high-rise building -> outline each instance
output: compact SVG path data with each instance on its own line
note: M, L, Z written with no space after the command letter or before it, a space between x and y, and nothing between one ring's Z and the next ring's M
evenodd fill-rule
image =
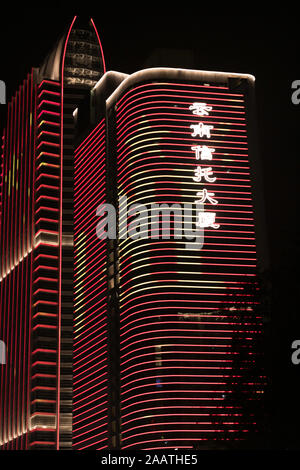
M0 337L6 346L6 365L1 366L0 429L0 444L2 449L59 449L70 448L72 439L73 287L73 143L74 135L73 112L105 72L105 65L101 43L93 21L79 21L75 16L69 28L40 67L32 69L8 104L7 124L3 134L1 158L0 241L0 300L1 310Z
M242 74L161 68L152 68L128 75L108 71L92 90L89 104L75 112L80 137L75 153L75 205L74 222L75 272L74 347L79 359L73 366L79 380L74 382L75 408L74 420L81 423L81 433L74 436L77 448L101 448L107 445L124 449L193 448L211 440L244 439L255 425L255 416L243 412L239 403L234 402L237 384L246 402L262 392L261 384L245 371L255 363L255 337L261 333L261 316L256 310L256 298L249 286L254 285L257 268L267 264L259 164L257 157L254 103L254 77ZM237 335L250 361L243 365L243 374L237 374L235 365ZM193 244L180 221L187 222L204 237L203 246ZM116 208L116 227L107 224L115 219L107 204Z
M251 369L256 359L256 339L261 333L262 317L256 303L256 271L268 262L264 234L259 163L257 157L253 89L254 79L251 75L168 68L150 68L130 75L106 71L101 43L93 21L79 21L75 16L68 30L39 68L33 68L8 104L7 124L3 133L0 174L0 325L1 357L7 361L1 366L0 417L0 445L2 449L187 449L225 440L243 440L257 424L255 414L241 406L240 396L249 403L262 392L262 384Z

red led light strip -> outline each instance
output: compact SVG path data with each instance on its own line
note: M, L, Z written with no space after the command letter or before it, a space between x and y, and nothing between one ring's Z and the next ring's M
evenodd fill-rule
M191 440L222 439L220 416L228 416L227 425L232 432L236 433L241 425L246 433L247 427L241 420L230 418L239 411L222 408L223 395L229 391L225 387L234 353L231 349L231 338L236 328L234 316L223 308L229 294L234 300L230 305L237 306L245 299L244 290L245 281L255 276L256 254L246 128L244 97L241 93L233 93L225 86L219 87L190 84L157 82L137 85L124 93L116 104L118 194L127 195L128 204L174 203L193 202L193 194L203 186L202 182L195 184L192 179L195 165L200 165L191 149L194 144L208 145L216 149L213 161L207 163L217 177L217 182L206 185L215 193L219 203L214 210L221 226L219 230L205 229L205 245L199 253L188 253L183 242L154 240L120 240L119 259L120 279L121 377L121 408L123 448L146 448L148 442L156 443L154 448L189 448ZM214 126L210 140L191 137L189 124L200 121ZM193 115L188 107L198 101L207 103L213 108L208 117ZM252 320L248 319L244 326L243 334L250 353L252 338L256 331ZM197 407L199 419L196 427L192 417L184 421L186 404ZM143 404L145 396L150 396L152 405L158 400L164 404L146 411ZM169 380L171 370L176 381ZM199 361L206 365L197 368ZM152 440L146 439L150 434L154 436ZM150 361L152 368L145 367Z
M30 374L30 339L32 251L32 237L33 229L31 221L33 198L34 177L32 164L34 151L34 135L32 129L34 125L35 94L34 89L34 77L32 71L24 81L8 105L8 113L7 126L4 136L3 145L3 157L1 169L2 207L0 221L2 261L0 266L1 304L0 335L7 345L7 364L1 368L1 398L0 413L1 429L0 442L3 449L25 449L28 445L28 435L30 431L30 404L28 382Z
M96 211L98 205L106 201L105 158L106 145L105 140L105 122L103 118L95 128L78 147L75 151L74 204L74 287L75 294L73 378L73 448L78 450L108 448L108 421L107 328L107 307L106 242L97 238L96 233L97 220Z
M37 109L35 125L39 130L36 141L34 209L34 243L35 247L33 259L32 280L32 303L33 307L32 318L32 343L31 352L32 362L31 366L32 370L31 425L33 425L30 443L30 448L45 446L55 448L55 437L59 431L56 426L57 386L56 381L58 365L58 339L57 335L58 323L59 252L58 245L59 202L60 167L57 163L54 167L49 164L52 158L58 158L50 152L53 146L60 147L60 134L48 130L59 123L59 113L50 113L47 120L43 120L43 116L51 107L50 99L60 109L60 83L44 79L37 88ZM43 434L51 435L52 440L44 439ZM48 196L50 189L52 196ZM48 444L41 444L44 440Z

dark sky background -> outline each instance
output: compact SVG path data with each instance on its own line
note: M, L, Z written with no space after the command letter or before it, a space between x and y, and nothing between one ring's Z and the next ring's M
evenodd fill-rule
M300 338L299 277L299 235L298 210L300 178L299 163L300 157L300 105L294 105L291 100L291 83L300 78L299 57L299 22L297 16L214 16L203 11L199 2L187 2L186 9L173 3L168 12L163 12L154 4L140 3L140 11L131 6L121 12L115 3L104 9L99 1L86 11L64 8L48 3L45 9L40 1L39 6L17 9L2 14L0 35L1 53L0 79L6 81L8 100L31 66L39 66L45 56L70 23L75 14L92 16L101 38L107 69L131 73L144 67L147 60L156 49L170 49L169 55L161 65L193 68L205 70L250 73L256 76L256 93L259 142L263 173L265 205L271 261L271 276L273 285L272 338L270 345L273 369L273 429L279 446L283 448L300 448L300 411L299 388L300 365L291 365L291 342ZM0 127L4 126L6 107L2 105L0 109Z

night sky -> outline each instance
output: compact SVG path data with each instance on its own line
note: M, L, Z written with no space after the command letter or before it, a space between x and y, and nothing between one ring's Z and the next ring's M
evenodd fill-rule
M107 69L131 73L150 65L187 67L206 70L248 73L255 75L259 143L263 174L265 205L271 261L270 275L273 283L272 336L270 346L273 368L273 428L276 441L281 448L300 448L300 433L298 423L300 419L299 385L300 367L291 363L291 342L300 338L299 263L299 226L297 222L299 194L300 126L300 105L294 105L291 100L291 83L300 78L299 57L299 29L297 16L274 17L250 16L212 16L201 10L199 2L187 2L186 14L182 8L172 6L167 14L147 2L140 11L129 6L126 12L120 12L115 4L103 10L98 1L96 6L82 13L94 19L101 38ZM1 13L1 56L0 79L6 82L8 100L32 66L38 66L60 36L69 25L75 13L81 16L82 11L72 9L64 11L48 2L47 8L39 7ZM158 49L168 49L169 53L164 62L155 64L148 59ZM6 106L0 105L0 128L5 124Z

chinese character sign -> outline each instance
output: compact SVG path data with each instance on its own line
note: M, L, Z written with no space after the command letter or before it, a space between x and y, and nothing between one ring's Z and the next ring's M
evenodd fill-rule
M196 166L194 169L193 181L198 183L203 182L213 183L217 180L213 173L212 167L201 164ZM217 229L221 226L215 222L216 217L216 213L208 211L204 210L198 211L197 216L196 226L200 228L210 228ZM214 126L206 124L202 121L190 125L191 133L191 137L198 137L206 139L210 139ZM196 160L204 161L207 160L212 160L215 149L207 146L208 145L194 145L190 148L194 153ZM196 198L195 203L207 204L215 206L218 202L213 191L209 191L207 188L203 188L196 193L197 199ZM212 107L202 102L195 102L188 108L194 115L201 116L209 116L209 114L212 110Z

